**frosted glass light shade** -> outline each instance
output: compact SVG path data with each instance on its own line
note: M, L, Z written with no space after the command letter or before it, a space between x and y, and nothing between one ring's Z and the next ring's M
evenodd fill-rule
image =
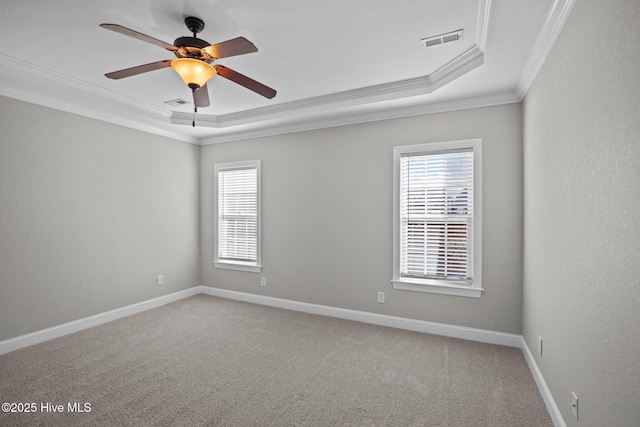
M171 67L182 79L188 86L196 85L201 88L208 80L214 77L217 73L216 69L207 63L200 60L189 58L179 58L171 62Z

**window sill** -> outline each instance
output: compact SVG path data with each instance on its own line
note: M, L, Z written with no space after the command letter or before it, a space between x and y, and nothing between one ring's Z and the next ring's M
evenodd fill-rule
M217 268L233 270L251 272L257 273L261 272L262 266L254 263L243 262L239 261L213 261L214 267Z
M404 279L393 279L392 281L394 289L441 294L476 298L480 298L484 289L478 287L474 288L466 286L449 285L440 283L434 283L432 281L421 279Z

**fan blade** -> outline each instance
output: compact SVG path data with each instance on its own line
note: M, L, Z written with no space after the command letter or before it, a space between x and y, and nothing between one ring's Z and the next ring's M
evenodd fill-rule
M273 89L266 86L229 68L219 65L214 65L219 75L236 83L269 99L274 98L277 92Z
M106 29L138 39L155 45L168 50L173 51L177 50L177 47L173 45L144 34L116 24L103 23L99 25Z
M198 108L202 107L206 107L210 105L210 103L207 85L201 87L193 92L194 104Z
M243 37L238 37L233 39L212 45L203 48L204 51L213 58L217 59L240 55L259 51L258 50L255 45L245 38Z
M105 74L105 76L111 79L119 79L132 76L159 69L170 67L172 60L165 60L147 64L138 66L113 72Z

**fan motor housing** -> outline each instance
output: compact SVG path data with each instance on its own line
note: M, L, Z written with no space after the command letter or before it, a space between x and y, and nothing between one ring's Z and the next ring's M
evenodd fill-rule
M192 47L196 48L201 49L210 45L207 41L194 37L184 36L186 37L179 37L174 41L174 45L179 48L180 47Z
M178 49L174 51L177 58L189 58L198 59L207 62L211 62L212 59L201 50L211 44L206 41L195 37L180 37L174 41L174 44Z
M188 29L193 33L193 37L186 36L177 38L174 42L174 46L178 48L174 52L177 58L189 58L201 60L210 64L213 58L206 54L202 49L210 45L210 43L204 40L197 38L196 34L200 32L204 29L205 25L204 21L196 17L190 16L185 18L185 23Z

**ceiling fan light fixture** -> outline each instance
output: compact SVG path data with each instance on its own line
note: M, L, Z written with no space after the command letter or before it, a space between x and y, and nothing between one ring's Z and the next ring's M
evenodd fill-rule
M190 88L195 89L203 86L212 78L217 74L217 70L206 62L197 59L189 58L180 58L172 61L171 63L171 67L182 79Z

